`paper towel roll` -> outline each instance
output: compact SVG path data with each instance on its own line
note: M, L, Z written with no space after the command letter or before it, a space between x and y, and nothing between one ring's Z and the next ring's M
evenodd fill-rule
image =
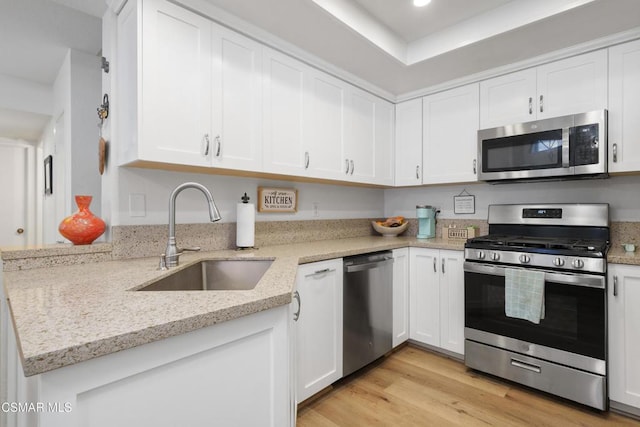
M254 204L248 203L237 203L237 222L236 243L237 247L254 247L255 227L255 208Z

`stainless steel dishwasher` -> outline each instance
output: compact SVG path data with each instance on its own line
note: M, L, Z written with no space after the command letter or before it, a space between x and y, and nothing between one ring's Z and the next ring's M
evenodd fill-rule
M390 351L392 347L392 282L393 276L392 265L393 261L392 252L386 251L344 258L343 303L343 376L346 376L361 368Z

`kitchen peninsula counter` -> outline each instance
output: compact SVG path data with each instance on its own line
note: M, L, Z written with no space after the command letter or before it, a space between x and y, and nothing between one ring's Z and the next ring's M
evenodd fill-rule
M4 288L15 330L25 375L30 376L209 326L290 303L299 264L409 246L442 249L462 250L465 242L407 237L388 238L375 236L362 237L280 245L242 251L228 250L197 253L183 255L179 267L166 271L157 270L158 258L142 258L4 272ZM134 292L140 288L166 275L204 259L271 259L273 263L253 290L239 291L188 291Z

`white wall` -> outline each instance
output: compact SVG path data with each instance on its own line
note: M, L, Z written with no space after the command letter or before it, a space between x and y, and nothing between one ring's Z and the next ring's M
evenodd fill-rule
M255 221L275 221L382 217L384 205L384 190L358 187L348 187L324 184L289 182L215 175L184 173L120 167L118 171L119 176L118 209L117 217L111 217L111 225L167 224L169 197L174 188L183 182L196 181L206 186L211 192L222 217L221 222L236 222L236 206L245 191L249 196L251 203L256 203L258 186L272 186L298 189L298 212L289 214L257 213ZM186 189L177 198L176 223L202 223L208 221L208 214L205 198L198 190ZM130 194L134 199L134 206L130 208ZM318 207L317 217L314 210L314 202Z
M527 183L518 183L491 185L484 183L464 185L429 186L413 188L390 189L384 190L384 216L400 215L415 217L415 206L420 203L438 207L441 211L440 217L460 219L487 219L488 205L511 203L610 203L610 216L612 221L640 221L640 176L618 176L606 179ZM475 214L453 214L453 197L464 190L475 196Z

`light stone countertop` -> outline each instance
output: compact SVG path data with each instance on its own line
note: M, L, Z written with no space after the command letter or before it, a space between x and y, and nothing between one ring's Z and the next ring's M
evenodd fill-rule
M620 247L615 245L610 248L607 256L607 260L609 263L618 264L636 265L640 265L640 248L636 247L636 252L626 252Z
M253 290L241 291L196 291L136 292L132 291L176 270L157 271L158 258L144 258L4 272L4 287L14 324L25 375L30 376L201 328L290 303L299 264L409 246L457 250L463 250L464 241L452 242L439 239L420 240L413 237L390 237L369 236L363 237L274 246L245 251L230 250L187 254L182 256L180 269L202 259L236 259L240 258L273 259L273 263Z

